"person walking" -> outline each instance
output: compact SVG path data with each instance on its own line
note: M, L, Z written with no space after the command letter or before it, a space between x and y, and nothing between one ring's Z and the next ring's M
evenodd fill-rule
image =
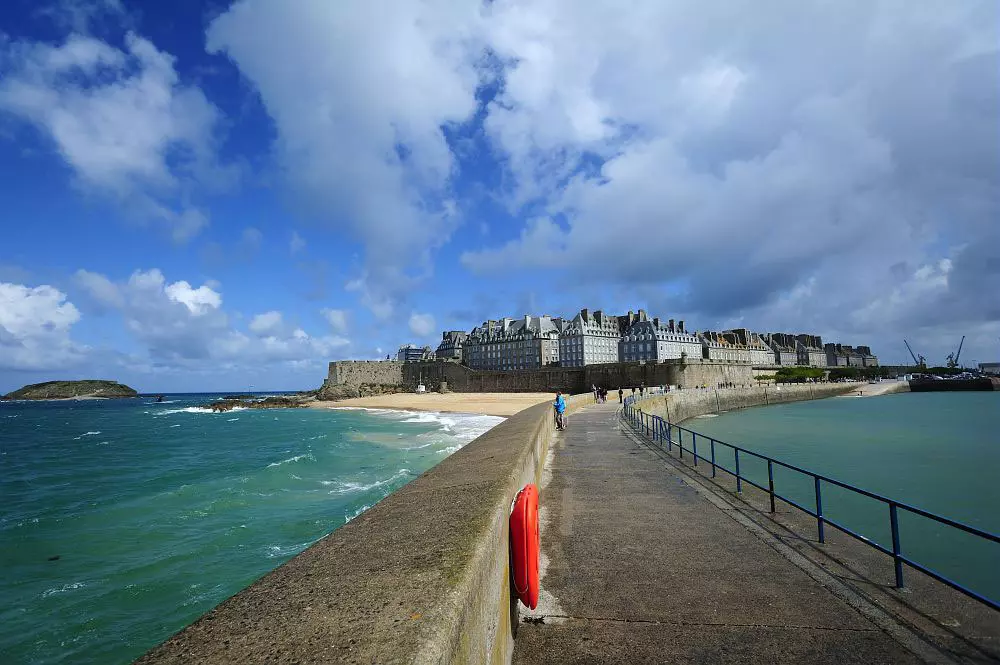
M565 415L566 404L565 400L560 392L557 392L555 400L553 404L556 422L556 430L565 430Z
M592 391L594 398L594 400L595 404L598 403L598 389L596 385L592 383Z
M621 403L623 403L623 400L624 392L622 387L619 387L618 391L619 401Z

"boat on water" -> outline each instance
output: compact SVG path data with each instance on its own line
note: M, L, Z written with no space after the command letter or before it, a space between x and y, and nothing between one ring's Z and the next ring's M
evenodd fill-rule
M930 375L914 375L908 380L910 392L966 391L1000 391L1000 379L971 373L964 373L950 377L946 377Z

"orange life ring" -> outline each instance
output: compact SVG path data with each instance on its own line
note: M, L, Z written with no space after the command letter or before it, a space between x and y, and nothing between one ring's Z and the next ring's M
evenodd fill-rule
M534 484L529 484L520 490L515 500L509 522L510 534L510 545L512 556L512 571L514 587L520 600L529 608L536 609L539 593L539 569L540 547L538 509L538 490Z

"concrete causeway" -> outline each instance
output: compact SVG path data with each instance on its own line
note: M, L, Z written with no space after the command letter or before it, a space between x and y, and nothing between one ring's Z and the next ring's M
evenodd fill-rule
M518 625L513 661L516 665L576 663L914 663L923 661L857 609L783 556L776 547L709 499L654 450L617 423L617 402L587 407L571 417L568 431L553 441L554 453L548 465L542 499L543 596L539 608Z

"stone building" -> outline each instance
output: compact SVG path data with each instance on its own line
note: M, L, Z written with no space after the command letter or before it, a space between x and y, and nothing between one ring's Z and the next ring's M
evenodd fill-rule
M464 362L472 369L513 370L538 368L559 363L559 337L565 323L559 318L526 315L519 319L508 318L487 321L472 331L464 342Z
M397 352L396 360L399 362L416 362L426 360L433 359L434 355L429 346L419 347L413 344L406 344L401 346Z
M827 366L832 367L846 367L850 366L848 354L843 345L831 343L824 344Z
M861 357L863 366L866 367L878 367L878 359L871 351L870 346L859 346L855 349Z
M673 359L687 358L696 359L702 356L702 344L695 335L685 332L682 320L676 326L673 319L663 323L659 318L648 319L641 309L639 318L627 329L620 342L620 357L622 362L650 361L657 362Z
M619 361L619 343L630 319L635 316L630 312L625 316L609 316L598 310L591 313L588 309L582 309L572 320L567 321L559 340L559 355L560 365L564 367L580 367L591 364L612 363ZM640 314L645 316L641 309Z
M799 364L799 355L797 349L797 341L793 335L786 333L768 333L763 336L764 340L773 352L773 363L780 366L793 366Z
M750 363L750 357L748 349L737 344L734 337L728 336L724 333L712 331L704 331L696 334L702 345L702 359L723 362L733 362Z
M458 360L461 361L463 356L463 346L469 334L463 331L447 331L443 333L442 340L435 352L435 356L440 359Z
M775 364L773 351L759 334L744 328L723 331L723 334L736 346L746 350L746 356L749 362L756 366L769 366Z
M798 364L803 366L818 367L827 367L827 357L821 337L807 334L800 334L795 337L798 357Z

